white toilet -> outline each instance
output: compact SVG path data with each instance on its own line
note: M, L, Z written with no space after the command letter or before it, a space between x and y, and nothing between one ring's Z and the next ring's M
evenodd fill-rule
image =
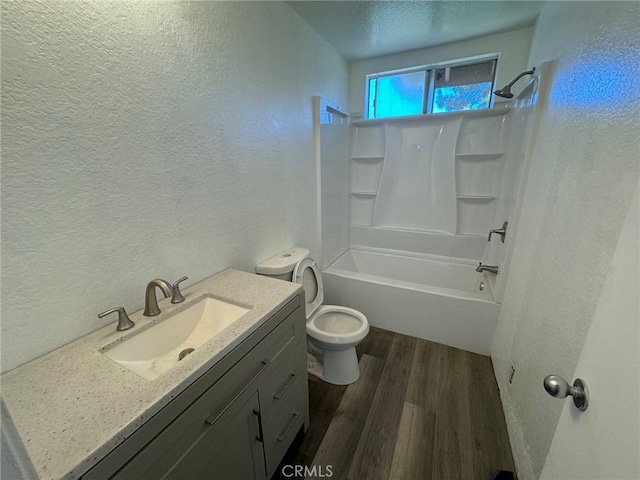
M347 307L322 305L324 297L321 273L315 261L310 257L307 249L294 247L262 262L256 268L256 273L302 284L305 292L308 348L308 369L309 373L329 383L340 385L351 384L359 379L359 367L355 347L365 338L369 331L369 325L366 317L361 312Z

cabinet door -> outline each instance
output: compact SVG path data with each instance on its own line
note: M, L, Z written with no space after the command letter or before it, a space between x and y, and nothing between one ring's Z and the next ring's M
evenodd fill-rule
M206 433L200 436L199 440L185 449L183 456L163 455L152 463L132 461L114 476L113 480L244 480L264 480L266 476L262 431L260 420L258 395L256 391L248 400L236 401L212 424L206 427ZM162 446L155 444L154 449L164 450ZM162 441L170 440L163 436Z
M176 463L164 478L177 480L198 479L250 480L251 479L264 480L266 476L262 432L260 422L258 396L256 392L231 419L221 417L211 428L216 430L215 438L204 438Z

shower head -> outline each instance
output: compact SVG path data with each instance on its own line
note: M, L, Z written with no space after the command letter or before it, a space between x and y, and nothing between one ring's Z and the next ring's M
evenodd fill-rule
M509 85L506 86L499 90L494 91L494 95L505 98L512 98L513 96L513 92L512 94L510 90L511 86Z
M494 95L506 98L513 98L513 93L511 92L511 88L519 79L525 75L532 75L535 71L535 67L530 70L520 73L516 78L507 85L501 89L494 91Z

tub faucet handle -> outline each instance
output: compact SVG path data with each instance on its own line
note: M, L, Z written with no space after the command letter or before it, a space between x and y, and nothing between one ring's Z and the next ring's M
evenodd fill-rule
M508 221L505 221L502 226L502 228L496 229L491 229L488 236L488 241L492 240L491 239L492 234L497 234L501 236L501 242L504 243L505 241L506 234L508 225Z
M126 312L124 307L117 307L108 310L97 315L100 319L112 313L117 312L118 314L118 320L117 331L124 331L132 328L135 324L129 317Z
M173 304L177 304L183 302L185 299L180 290L179 284L184 281L188 279L188 277L187 276L183 276L175 282L172 284L173 294L171 302Z

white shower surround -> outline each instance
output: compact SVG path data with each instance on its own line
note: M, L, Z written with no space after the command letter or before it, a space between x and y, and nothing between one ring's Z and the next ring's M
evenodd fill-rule
M350 246L357 247L385 248L412 252L479 260L485 251L487 234L490 229L502 224L503 218L496 225L494 217L505 197L499 195L502 181L512 182L511 177L503 175L507 160L504 155L504 147L510 121L509 107L496 108L353 122L351 154L350 227Z
M429 340L489 356L500 305L494 302L488 289L480 291L479 286L484 277L476 272L472 261L381 250L367 250L351 249L339 257L323 274L326 303L349 306L363 312L373 326Z

